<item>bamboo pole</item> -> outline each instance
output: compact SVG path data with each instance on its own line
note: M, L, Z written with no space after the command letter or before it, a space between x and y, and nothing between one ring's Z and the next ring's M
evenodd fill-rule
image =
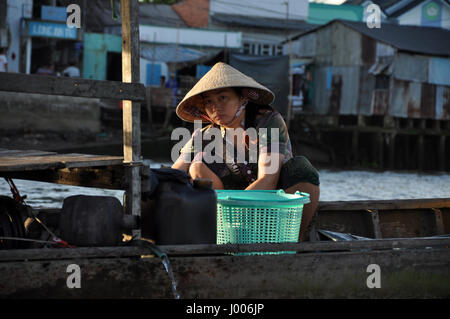
M126 213L139 216L141 215L141 187L140 168L142 164L141 159L140 130L140 104L129 100L123 100L123 141L124 163L126 167L127 189L124 202ZM138 21L139 5L138 0L121 0L122 30L122 82L139 82L140 78L140 72L139 61L140 57L139 34L139 25ZM141 234L140 230L134 230L132 235L139 238Z

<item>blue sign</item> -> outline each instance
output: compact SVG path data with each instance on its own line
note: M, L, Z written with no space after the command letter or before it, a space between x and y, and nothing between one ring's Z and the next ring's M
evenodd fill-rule
M28 35L31 36L47 37L52 38L75 39L77 39L77 28L70 28L65 24L61 24L49 22L33 21L29 21L28 26Z
M421 25L424 26L441 27L442 13L442 4L438 1L427 1L429 2L425 2L422 6Z
M66 22L67 18L67 16L66 7L47 6L43 5L41 9L41 19L44 20L59 21Z

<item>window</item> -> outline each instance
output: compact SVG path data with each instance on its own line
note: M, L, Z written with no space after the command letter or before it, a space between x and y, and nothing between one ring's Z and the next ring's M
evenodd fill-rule
M282 55L283 50L283 46L282 45L278 45L277 47L276 45L276 54L274 55Z
M271 56L282 55L283 50L281 45L276 45L264 43L258 43L244 42L243 45L242 52L245 54L256 55Z
M244 43L243 46L243 53L246 54L251 54L250 51L250 44L248 43Z
M375 77L375 89L389 89L389 77L388 75L380 74Z

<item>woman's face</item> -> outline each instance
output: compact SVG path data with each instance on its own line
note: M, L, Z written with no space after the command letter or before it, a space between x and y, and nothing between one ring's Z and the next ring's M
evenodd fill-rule
M202 94L204 107L207 114L216 124L221 125L225 125L229 123L233 120L236 113L243 102L243 100L233 89L229 88L225 88L221 89L217 89L206 92Z

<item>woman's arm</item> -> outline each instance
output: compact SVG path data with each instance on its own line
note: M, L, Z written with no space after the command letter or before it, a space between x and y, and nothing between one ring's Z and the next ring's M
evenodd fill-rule
M272 190L276 188L278 181L282 164L284 159L284 155L277 153L263 153L259 155L258 162L258 177L256 181L255 181L246 188L246 190Z
M182 158L182 156L180 156L175 162L172 166L171 168L176 169L182 170L183 171L188 172L189 168L191 163L187 162L185 162Z

